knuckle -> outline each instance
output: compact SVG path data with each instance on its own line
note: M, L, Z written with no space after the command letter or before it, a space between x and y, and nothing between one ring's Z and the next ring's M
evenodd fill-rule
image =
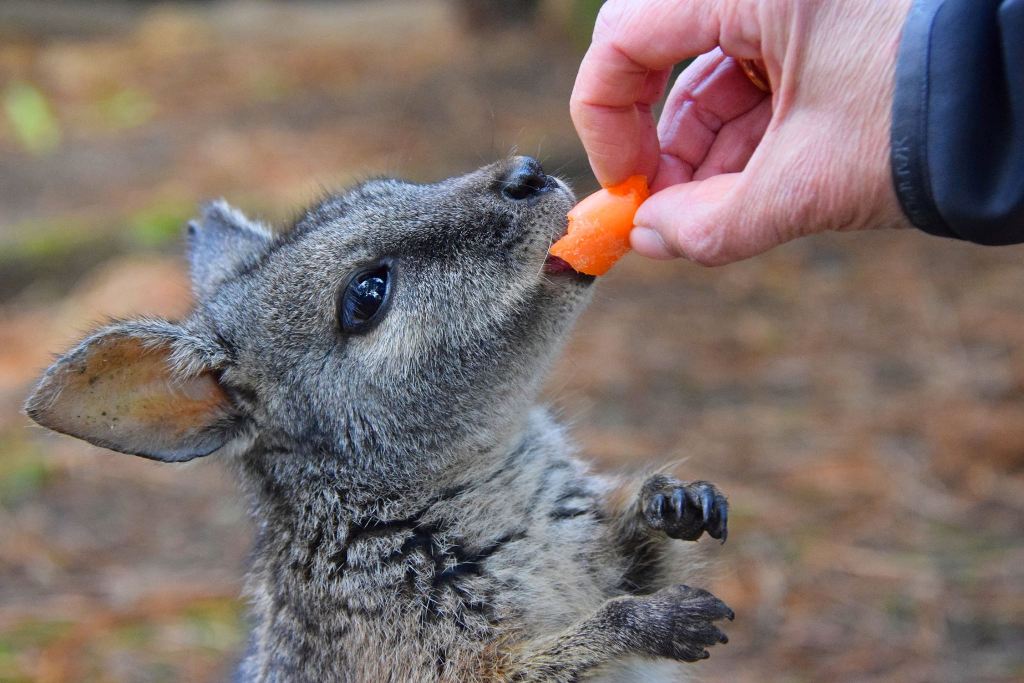
M724 265L730 262L723 237L723 231L704 228L694 233L680 234L677 240L679 252L692 261L702 266L713 267Z
M578 88L574 88L570 98L570 117L574 125L581 134L585 132L585 125L587 121L585 104L579 94Z
M618 29L628 6L630 0L609 0L602 4L599 10L595 21L594 36L595 41L602 38L610 38L614 36Z

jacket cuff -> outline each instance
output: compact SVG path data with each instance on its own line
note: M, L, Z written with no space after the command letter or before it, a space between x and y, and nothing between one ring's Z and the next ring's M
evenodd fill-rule
M902 209L913 225L924 231L938 236L958 237L941 216L936 204L929 175L928 145L930 86L930 69L932 45L932 32L936 17L945 0L915 0L905 24L897 61L891 135L891 163L894 186Z

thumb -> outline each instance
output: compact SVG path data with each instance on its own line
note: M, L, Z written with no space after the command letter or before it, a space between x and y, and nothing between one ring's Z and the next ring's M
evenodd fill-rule
M791 145L768 153L760 148L743 172L720 174L707 179L670 186L652 195L637 211L631 236L632 247L641 255L662 259L682 257L707 266L723 265L755 256L804 234L827 229L820 214L834 204L826 179L831 175L811 150ZM762 148L778 146L762 143Z
M752 257L786 241L773 218L748 199L743 174L733 173L669 187L651 196L638 210L631 238L632 247L643 256L662 259L682 257L707 266L717 266Z

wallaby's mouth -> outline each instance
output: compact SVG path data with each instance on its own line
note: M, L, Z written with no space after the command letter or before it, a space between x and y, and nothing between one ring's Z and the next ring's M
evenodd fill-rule
M576 270L566 261L558 257L548 254L544 264L543 271L546 275L562 277L567 277L584 284L590 284L596 280L595 276L585 274Z
M544 265L544 272L548 274L556 275L568 273L573 273L578 274L569 263L562 259L552 255L548 255Z
M590 285L596 278L578 271L566 261L561 258L548 253L544 264L543 271L546 275L569 277ZM571 189L563 182L553 176L549 176L552 185L565 191L570 197L574 199ZM553 242L558 240L566 235L568 228L568 218L566 218L560 229L559 234L555 236Z

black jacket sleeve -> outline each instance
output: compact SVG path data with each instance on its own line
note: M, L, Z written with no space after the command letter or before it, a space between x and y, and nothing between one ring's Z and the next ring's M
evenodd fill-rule
M903 210L915 226L929 233L991 245L1024 243L1024 0L915 0L904 30L897 68L892 134L892 162L894 182Z

